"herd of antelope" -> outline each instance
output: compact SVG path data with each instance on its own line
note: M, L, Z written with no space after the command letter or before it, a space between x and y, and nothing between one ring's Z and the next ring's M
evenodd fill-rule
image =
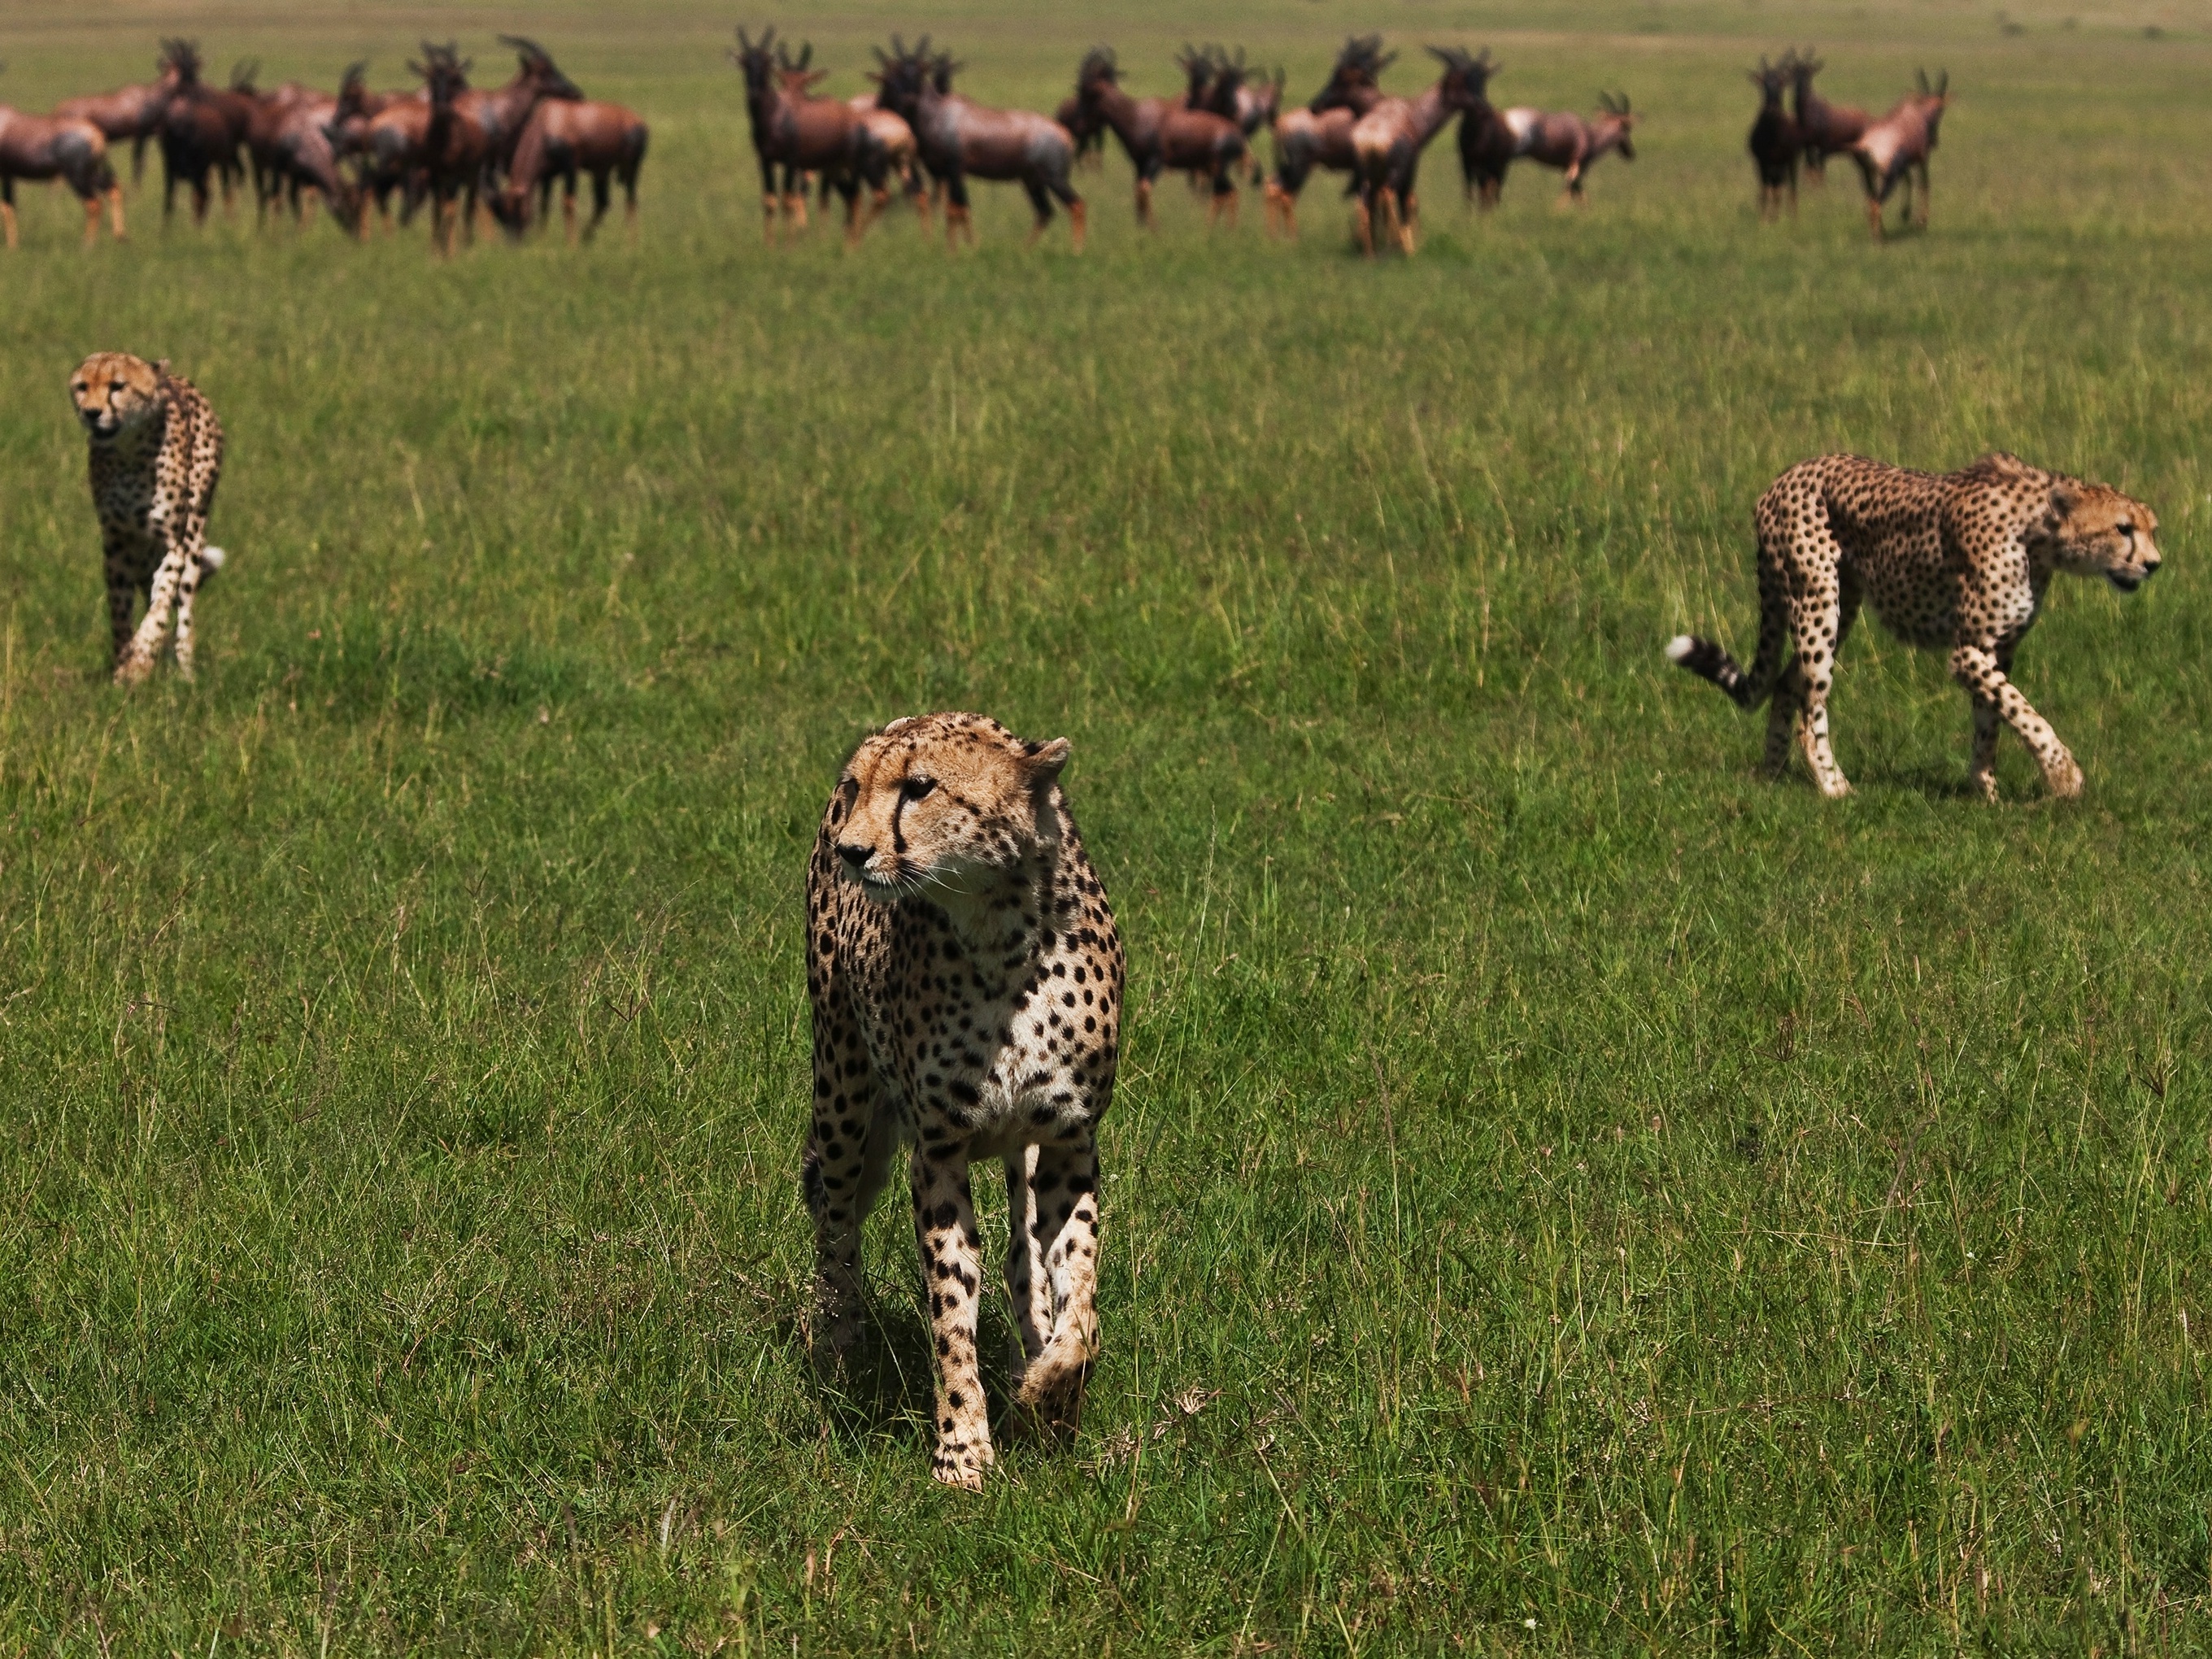
M448 252L457 222L472 236L479 206L517 235L549 211L554 184L563 185L563 213L572 240L578 234L575 199L580 177L590 177L595 208L583 235L595 230L619 181L632 219L648 129L633 111L587 99L534 41L502 35L519 57L515 77L494 90L471 88L466 61L451 46L424 46L416 88L375 93L365 85L365 64L348 67L335 94L289 81L264 93L255 85L258 64L238 64L227 87L208 83L195 42L164 40L153 82L64 101L48 116L28 115L0 103L0 217L9 248L17 246L13 189L17 180L63 180L85 206L85 240L94 240L104 201L117 239L125 236L124 209L109 147L131 143L133 183L141 179L147 145L157 145L162 164L164 220L173 211L179 185L189 191L195 222L202 221L218 191L228 211L251 179L258 220L287 204L296 219L318 199L350 234L368 234L371 204L389 228L395 192L404 223L425 200L434 204L433 246Z
M1385 94L1380 76L1395 58L1374 35L1348 40L1325 85L1304 108L1282 109L1285 73L1255 74L1241 50L1187 47L1176 60L1185 79L1180 94L1138 98L1125 89L1115 52L1101 46L1080 59L1072 94L1051 115L980 106L952 90L960 64L923 40L876 49L875 92L845 100L811 95L826 71L811 68L811 44L794 52L769 28L757 42L743 29L732 57L743 72L762 179L766 234L773 244L780 225L804 228L808 178L845 201L847 239L856 241L899 185L926 216L941 196L949 246L973 234L967 180L1019 182L1034 210L1033 243L1064 205L1076 248L1083 246L1087 212L1073 174L1112 132L1133 167L1136 219L1152 228L1155 185L1165 173L1180 172L1210 195L1209 224L1237 218L1240 175L1263 185L1268 229L1295 237L1298 195L1316 167L1346 174L1362 250L1374 253L1377 232L1413 252L1419 161L1429 143L1456 117L1468 199L1494 206L1511 161L1528 158L1564 173L1564 201L1581 202L1586 169L1608 152L1634 158L1628 99L1607 94L1596 117L1489 106L1486 91L1498 64L1458 48L1429 48L1443 68L1436 82L1409 97ZM1276 172L1266 176L1251 148L1262 127L1272 132Z
M805 229L809 188L842 198L848 240L858 240L900 189L927 220L941 201L948 246L974 240L969 180L1018 182L1034 211L1033 243L1063 207L1079 251L1087 225L1077 169L1097 165L1109 131L1133 165L1137 221L1151 228L1156 184L1172 170L1209 194L1209 224L1237 219L1241 179L1261 185L1269 232L1296 237L1299 196L1316 168L1346 176L1358 246L1371 256L1380 240L1414 252L1419 161L1429 143L1455 118L1465 198L1484 210L1497 205L1512 162L1531 160L1563 174L1562 205L1582 203L1588 169L1609 152L1633 161L1636 118L1625 94L1602 94L1594 115L1490 104L1491 54L1431 46L1437 78L1410 96L1385 93L1381 78L1395 58L1375 34L1347 40L1324 84L1305 106L1283 108L1285 74L1249 69L1243 49L1184 48L1179 94L1135 97L1111 49L1096 48L1080 59L1071 95L1050 115L975 104L953 89L961 64L927 40L875 49L874 91L848 99L815 95L827 72L768 28L757 40L739 28L735 50L762 179L766 236ZM43 118L0 106L0 225L15 247L16 181L61 179L83 204L85 240L95 240L104 205L120 240L125 216L109 147L130 142L135 183L149 143L159 146L166 221L183 185L198 222L219 191L227 209L251 179L258 221L288 204L295 220L318 199L349 233L368 236L373 216L390 229L396 195L402 225L429 203L435 251L474 235L480 210L518 236L548 214L556 182L573 241L579 178L590 178L594 209L580 235L595 232L619 182L633 222L647 125L629 108L586 100L541 46L519 36L500 37L517 55L517 73L497 88L476 89L457 48L424 43L410 88L370 91L362 63L348 67L335 94L290 82L262 92L252 62L235 66L228 86L209 84L194 42L165 40L153 82L65 101ZM1885 204L1902 183L1906 223L1927 223L1928 164L1948 99L1948 76L1920 83L1882 118L1826 102L1812 88L1822 63L1795 50L1751 73L1763 100L1750 136L1763 220L1795 206L1801 165L1819 178L1830 155L1849 155L1862 171L1870 228L1883 236ZM1271 135L1275 167L1266 173L1253 149L1262 128Z
M1948 99L1947 70L1932 85L1923 70L1916 87L1877 121L1858 108L1829 104L1812 89L1813 78L1825 65L1814 54L1791 49L1778 64L1764 58L1749 76L1761 90L1762 101L1747 140L1759 179L1759 210L1762 220L1779 218L1785 193L1790 211L1796 213L1800 164L1822 181L1830 155L1848 155L1861 170L1870 230L1877 240L1885 236L1884 208L1899 184L1905 185L1904 222L1926 228L1929 208L1928 163Z

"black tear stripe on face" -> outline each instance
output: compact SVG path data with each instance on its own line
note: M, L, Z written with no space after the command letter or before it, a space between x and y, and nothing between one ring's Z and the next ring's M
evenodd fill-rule
M892 842L894 852L902 858L907 851L907 842L903 835L902 822L903 814L909 803L902 784L896 794L892 823Z

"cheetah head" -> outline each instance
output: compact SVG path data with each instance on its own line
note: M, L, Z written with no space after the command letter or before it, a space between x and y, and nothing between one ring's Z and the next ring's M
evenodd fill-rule
M2044 524L2058 567L2079 574L2102 575L2123 592L2133 592L2159 569L2162 557L2154 540L2158 518L2148 507L2106 485L2054 479L2050 514Z
M1055 782L1071 751L1066 739L1026 743L993 720L972 714L944 713L899 720L863 741L850 759L837 787L845 811L835 831L841 872L873 900L887 903L910 894L979 895L1058 836Z
M130 354L104 351L88 357L71 377L70 390L78 416L94 441L106 442L142 423L162 407L161 388L167 362L155 365Z

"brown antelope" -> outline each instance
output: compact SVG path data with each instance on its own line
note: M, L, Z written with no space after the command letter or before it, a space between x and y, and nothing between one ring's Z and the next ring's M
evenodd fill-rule
M1784 93L1797 70L1796 60L1793 52L1786 55L1779 64L1771 64L1763 57L1759 68L1748 76L1761 90L1763 102L1749 133L1747 146L1755 165L1759 184L1759 214L1762 222L1779 218L1784 188L1793 217L1797 209L1797 180L1803 138L1796 120L1784 106Z
M123 240L125 234L120 190L110 163L106 137L96 125L80 118L30 115L0 103L0 222L9 250L17 248L19 237L14 197L17 180L43 182L60 178L84 204L83 245L89 248L96 240L102 200L110 204L113 238Z
M1280 114L1275 125L1276 173L1264 188L1270 230L1279 222L1285 235L1297 237L1296 202L1314 167L1351 173L1355 161L1350 134L1358 119L1382 100L1378 76L1397 56L1382 53L1379 34L1348 39L1328 81L1309 105Z
M1918 73L1918 92L1905 95L1885 117L1868 126L1849 151L1859 167L1866 194L1869 228L1877 240L1886 236L1882 209L1900 181L1905 185L1905 221L1926 229L1929 215L1929 158L1937 142L1940 124L1948 102L1948 70L1931 88L1923 70ZM1912 181L1917 175L1919 187L1917 216Z
M525 37L501 34L498 40L518 53L518 70L514 80L498 89L470 89L450 46L441 49L445 67L428 79L432 94L432 116L425 137L426 171L434 206L434 246L450 252L452 233L447 210L460 201L465 237L473 240L477 204L493 176L507 167L532 112L546 99L582 100L582 92L556 66L543 47ZM446 108L440 107L440 88L445 90Z
M1810 52L1797 57L1793 64L1794 116L1803 147L1804 161L1816 182L1825 183L1825 163L1829 155L1847 152L1866 130L1869 118L1863 109L1830 104L1812 90L1812 80L1826 65Z
M208 179L213 173L228 213L234 206L234 189L246 176L238 154L257 103L253 96L238 86L225 89L209 87L202 78L203 63L193 43L180 40L165 41L165 52L177 70L178 82L166 107L160 137L164 166L164 221L172 216L175 186L181 181L191 188L195 223L204 222L212 196ZM247 79L241 64L234 78Z
M555 181L563 184L563 216L567 239L573 246L579 239L575 205L579 173L591 176L594 210L580 234L584 240L592 239L611 204L611 180L619 179L625 191L625 223L634 229L636 216L636 182L649 138L647 125L630 110L612 103L546 99L534 111L517 147L506 187L489 197L494 216L518 238L529 228L533 189L538 194L537 212L548 215Z
M754 43L742 27L737 31L739 47L728 54L744 76L753 141L762 173L764 231L771 246L775 240L778 206L797 230L805 228L804 173L818 172L836 188L847 204L847 241L856 242L865 228L859 216L859 187L865 180L877 202L885 195L888 162L866 121L844 100L810 97L804 89L827 72L807 73L811 44L796 61L776 49L772 26ZM775 169L783 168L783 190L778 192Z
M1218 78L1212 95L1215 112L1236 120L1247 142L1251 182L1262 185L1265 174L1252 141L1261 129L1273 134L1281 112L1281 104L1287 73L1279 64L1270 77L1255 83L1243 71L1243 52L1239 48L1233 67L1237 74L1230 90L1233 108L1220 108L1220 89L1229 78L1226 73Z
M1420 156L1426 145L1454 115L1478 107L1483 102L1482 86L1488 71L1487 49L1480 61L1470 57L1462 48L1426 48L1445 68L1437 82L1413 99L1385 98L1357 121L1351 132L1359 202L1356 228L1364 253L1374 255L1374 221L1379 209L1386 228L1407 257L1415 252L1416 186Z
M1103 166L1105 131L1104 123L1086 118L1079 94L1071 94L1057 106L1053 118L1075 138L1077 165L1094 168Z
M248 123L246 140L256 201L257 225L265 221L270 207L289 191L295 220L301 215L302 185L321 188L333 210L339 208L335 161L321 128L336 114L337 101L331 94L289 81L269 93L258 94ZM304 112L306 124L295 131L293 123Z
M165 54L157 59L157 77L153 82L125 86L112 92L68 99L57 105L52 113L58 119L83 119L98 127L111 145L127 138L132 142L131 175L134 186L142 180L146 145L159 134L167 103L178 83L177 70Z
M856 94L847 100L871 131L884 161L887 179L895 176L916 206L926 227L930 211L929 198L920 165L916 143L912 130L902 118L882 105L877 93ZM887 204L887 195L878 193L875 209L879 215Z
M1084 250L1086 205L1070 183L1076 143L1069 130L1040 114L1021 110L1000 110L974 103L951 91L951 82L959 66L945 52L931 58L927 36L910 52L894 36L890 54L877 49L881 101L906 121L914 132L923 167L945 190L947 246L952 247L963 230L972 246L974 235L967 179L1020 182L1036 215L1029 241L1033 246L1050 221L1055 198L1068 210L1074 251Z
M1518 141L1501 114L1487 100L1487 84L1504 67L1489 59L1487 48L1472 67L1480 73L1470 76L1480 100L1462 117L1456 141L1462 167L1464 199L1486 212L1498 204L1506 170L1517 153Z
M1233 225L1236 216L1237 187L1232 172L1247 151L1243 137L1235 122L1206 110L1192 110L1174 98L1135 99L1120 88L1118 69L1111 49L1098 48L1087 54L1079 66L1077 89L1088 118L1100 119L1115 131L1136 171L1135 202L1138 222L1146 228L1153 228L1152 199L1155 180L1168 168L1205 171L1212 179L1209 227L1226 210Z
M427 190L426 144L432 110L427 85L406 92L377 93L367 89L362 78L350 71L341 88L329 133L337 155L356 158L357 186L362 193L361 234L368 234L367 204L373 198L387 234L392 227L390 198L395 190L402 192L401 224L407 224ZM428 67L410 63L410 68L428 81Z
M1241 46L1232 54L1220 46L1208 46L1196 63L1184 64L1192 81L1186 96L1186 107L1207 110L1236 123L1245 138L1250 182L1263 185L1266 174L1252 140L1263 127L1272 133L1279 117L1285 71L1278 67L1272 80L1262 78L1254 84ZM1194 172L1191 176L1194 185L1201 177Z
M1601 114L1589 119L1571 112L1548 112L1522 106L1504 111L1500 118L1515 141L1514 159L1527 158L1562 171L1565 179L1559 205L1583 204L1583 180L1589 167L1609 151L1618 150L1625 161L1634 161L1632 131L1638 118L1632 113L1626 94L1600 94Z

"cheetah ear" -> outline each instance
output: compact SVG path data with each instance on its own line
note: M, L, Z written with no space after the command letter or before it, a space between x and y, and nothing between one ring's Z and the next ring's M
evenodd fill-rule
M154 367L157 378L165 380L169 378L171 368L171 360L165 357L155 362Z
M1072 753L1069 739L1061 738L1045 742L1024 744L1024 762L1036 781L1041 784L1048 784L1055 781Z
M2081 494L2080 486L2074 480L2061 478L2053 480L2049 498L2051 510L2055 518L2061 520L2070 515L2081 501Z

